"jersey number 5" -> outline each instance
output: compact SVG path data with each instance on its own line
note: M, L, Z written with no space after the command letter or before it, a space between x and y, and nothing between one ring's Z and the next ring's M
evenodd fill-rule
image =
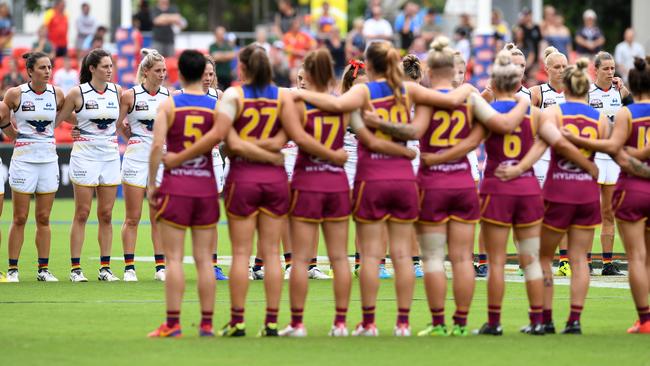
M200 139L203 135L202 131L197 127L205 122L205 117L198 115L190 115L185 117L184 132L184 136L187 138L193 138L192 141L187 140L182 143L186 149L191 147L194 143Z

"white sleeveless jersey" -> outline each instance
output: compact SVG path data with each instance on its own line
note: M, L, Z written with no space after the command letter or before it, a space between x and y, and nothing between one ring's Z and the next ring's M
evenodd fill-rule
M21 92L19 106L13 111L15 117L18 133L13 152L12 160L27 162L40 163L58 161L54 135L54 128L56 117L57 102L54 87L48 83L45 91L39 94L32 89L29 83L20 85Z
M532 98L531 93L529 89L522 85L518 91L517 91L516 95L522 97L527 98L530 102Z
M158 106L165 100L169 98L169 92L166 88L161 86L155 94L151 94L141 85L137 85L132 88L134 92L134 103L127 115L127 119L131 130L131 135L125 153L125 158L137 161L146 162L149 160L150 147L153 139L153 125L157 112Z
M619 109L623 107L620 91L616 90L612 85L609 89L605 90L602 89L595 84L592 84L588 96L588 104L592 107L608 117L611 124L613 125L615 116ZM610 156L604 153L596 152L596 158L603 159L612 160Z
M566 101L565 99L564 92L560 93L551 87L549 83L546 83L541 85L540 89L541 93L541 102L539 107L543 110L544 109L557 104L562 104ZM540 159L549 161L551 160L550 147L546 149L546 150Z
M82 104L81 108L75 111L81 136L74 143L71 156L93 161L111 161L119 158L118 147L116 132L116 122L119 117L119 99L116 85L112 83L107 83L106 89L102 92L96 91L89 83L85 83L79 86L82 96Z

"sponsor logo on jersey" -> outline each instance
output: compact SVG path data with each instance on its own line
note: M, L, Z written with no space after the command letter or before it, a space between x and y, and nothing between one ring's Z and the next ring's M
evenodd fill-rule
M26 112L29 111L35 111L35 104L31 101L26 101L22 103L21 110Z
M603 104L602 100L598 99L591 99L589 102L590 106L596 109L600 109L604 108L604 104Z
M576 173L582 172L582 169L576 165L576 164L569 160L564 159L560 159L559 161L558 159L557 165L560 169L566 171Z
M147 111L149 110L148 105L145 101L138 101L135 106L135 111Z
M555 99L546 99L548 100L544 100L543 107L543 108L547 108L548 107L556 104L556 103Z
M44 110L49 111L53 111L55 109L53 105L53 104L48 102L48 103L45 104Z
M98 103L94 100L89 100L85 102L85 109L89 110L94 109L99 109L99 107Z
M205 168L208 164L208 160L206 156L202 155L197 157L190 160L185 161L182 165L184 168L196 169L200 169Z
M112 109L113 109L117 108L116 104L114 102L110 101L107 104L107 108Z

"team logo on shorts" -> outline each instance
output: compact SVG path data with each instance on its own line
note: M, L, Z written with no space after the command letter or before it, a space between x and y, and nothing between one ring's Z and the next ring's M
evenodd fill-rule
M557 166L561 169L565 171L576 173L582 172L582 169L576 165L576 164L569 160L563 159L562 159L558 161Z
M602 101L603 100L597 99L593 99L589 101L590 106L596 109L601 109L605 106L604 105Z
M145 101L138 101L135 106L135 111L147 111L149 110L148 105Z
M22 112L23 111L35 111L35 106L33 102L29 101L24 101L21 107Z
M26 120L26 122L35 128L36 132L40 133L44 133L46 131L46 127L50 124L52 123L52 121L44 120Z
M85 109L89 110L94 109L99 109L99 107L98 103L94 100L87 100L85 104Z

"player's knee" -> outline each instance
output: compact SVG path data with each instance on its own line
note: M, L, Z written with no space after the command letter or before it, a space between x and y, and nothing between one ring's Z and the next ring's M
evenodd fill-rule
M124 223L124 225L130 228L134 228L138 226L140 221L140 219L135 217L126 217Z
M424 272L428 273L439 272L444 272L444 265L445 253L444 249L446 241L446 234L438 233L429 233L425 234L419 235L418 240L420 245Z
M99 209L97 213L98 220L100 224L110 224L112 220L112 209Z
M88 219L90 211L90 207L79 207L75 210L74 219L76 221L82 223L86 223Z
M13 222L12 220L14 226L25 226L27 221L27 214L22 215L20 214L14 214L13 218Z
M540 239L541 238L537 237L532 238L524 239L519 242L519 251L522 256L526 256L528 260L528 264L523 267L525 281L531 281L541 279L543 278L543 273L541 264L539 259L540 247Z
M35 218L37 226L49 226L50 222L50 214L48 213L37 213Z

